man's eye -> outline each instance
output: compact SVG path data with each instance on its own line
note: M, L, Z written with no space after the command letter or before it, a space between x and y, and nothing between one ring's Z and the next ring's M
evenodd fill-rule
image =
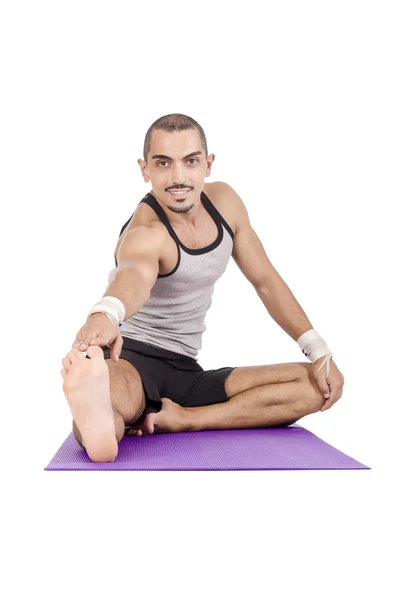
M156 164L159 166L161 166L163 164L168 164L168 161L160 161ZM192 161L194 161L194 163L199 162L199 160L195 158L191 158L187 160Z

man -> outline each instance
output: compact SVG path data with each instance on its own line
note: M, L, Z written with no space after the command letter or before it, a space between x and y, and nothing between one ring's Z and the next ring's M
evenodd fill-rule
M258 237L252 227L244 203L232 187L222 182L205 183L215 158L214 154L208 155L204 131L195 120L180 114L169 114L155 121L146 134L144 145L144 160L138 160L145 182L151 182L152 188L139 204L129 221L122 228L115 252L116 267L109 276L109 285L102 300L91 309L86 323L77 334L71 350L62 361L63 389L71 409L75 437L93 461L113 461L118 454L118 443L125 434L140 435L164 432L286 426L311 413L329 408L341 397L344 380L323 340L317 334L288 287L270 262ZM299 345L312 364L302 362L255 366L229 367L206 371L197 363L206 312L210 306L214 284L225 270L231 255L254 288L271 316Z

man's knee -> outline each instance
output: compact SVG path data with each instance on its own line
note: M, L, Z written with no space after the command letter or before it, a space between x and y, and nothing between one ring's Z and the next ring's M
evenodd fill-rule
M317 382L308 381L303 385L302 390L296 403L297 413L297 418L302 418L302 417L319 411L324 404L325 400L318 386Z
M298 363L303 367L302 370L303 375L302 384L304 388L300 403L301 409L307 414L318 412L325 402L324 398L314 374L313 364L309 363Z
M138 419L143 413L146 407L145 393L140 375L134 366L126 360L121 358L115 363L111 358L105 359L109 369L110 385L110 393L113 410L116 411L122 415L126 423L132 422Z

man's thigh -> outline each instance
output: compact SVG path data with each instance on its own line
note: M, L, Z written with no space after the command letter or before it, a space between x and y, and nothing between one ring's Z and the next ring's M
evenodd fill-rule
M316 386L316 381L312 372L312 363L292 362L290 363L283 363L267 365L245 366L237 367L230 373L225 382L225 389L228 399L249 389L263 385L278 383L284 383L306 379L312 386Z
M204 406L228 401L225 391L224 383L230 372L234 367L224 367L216 369L205 370L194 372L185 372L177 373L174 369L166 374L161 394L184 407L189 407Z

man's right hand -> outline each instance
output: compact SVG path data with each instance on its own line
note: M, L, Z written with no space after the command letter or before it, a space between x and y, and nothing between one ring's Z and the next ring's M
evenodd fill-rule
M114 324L104 313L95 313L88 318L86 323L78 332L72 347L76 347L83 352L91 345L108 346L111 350L111 357L114 362L117 362L123 345L123 339L120 332L119 327Z

